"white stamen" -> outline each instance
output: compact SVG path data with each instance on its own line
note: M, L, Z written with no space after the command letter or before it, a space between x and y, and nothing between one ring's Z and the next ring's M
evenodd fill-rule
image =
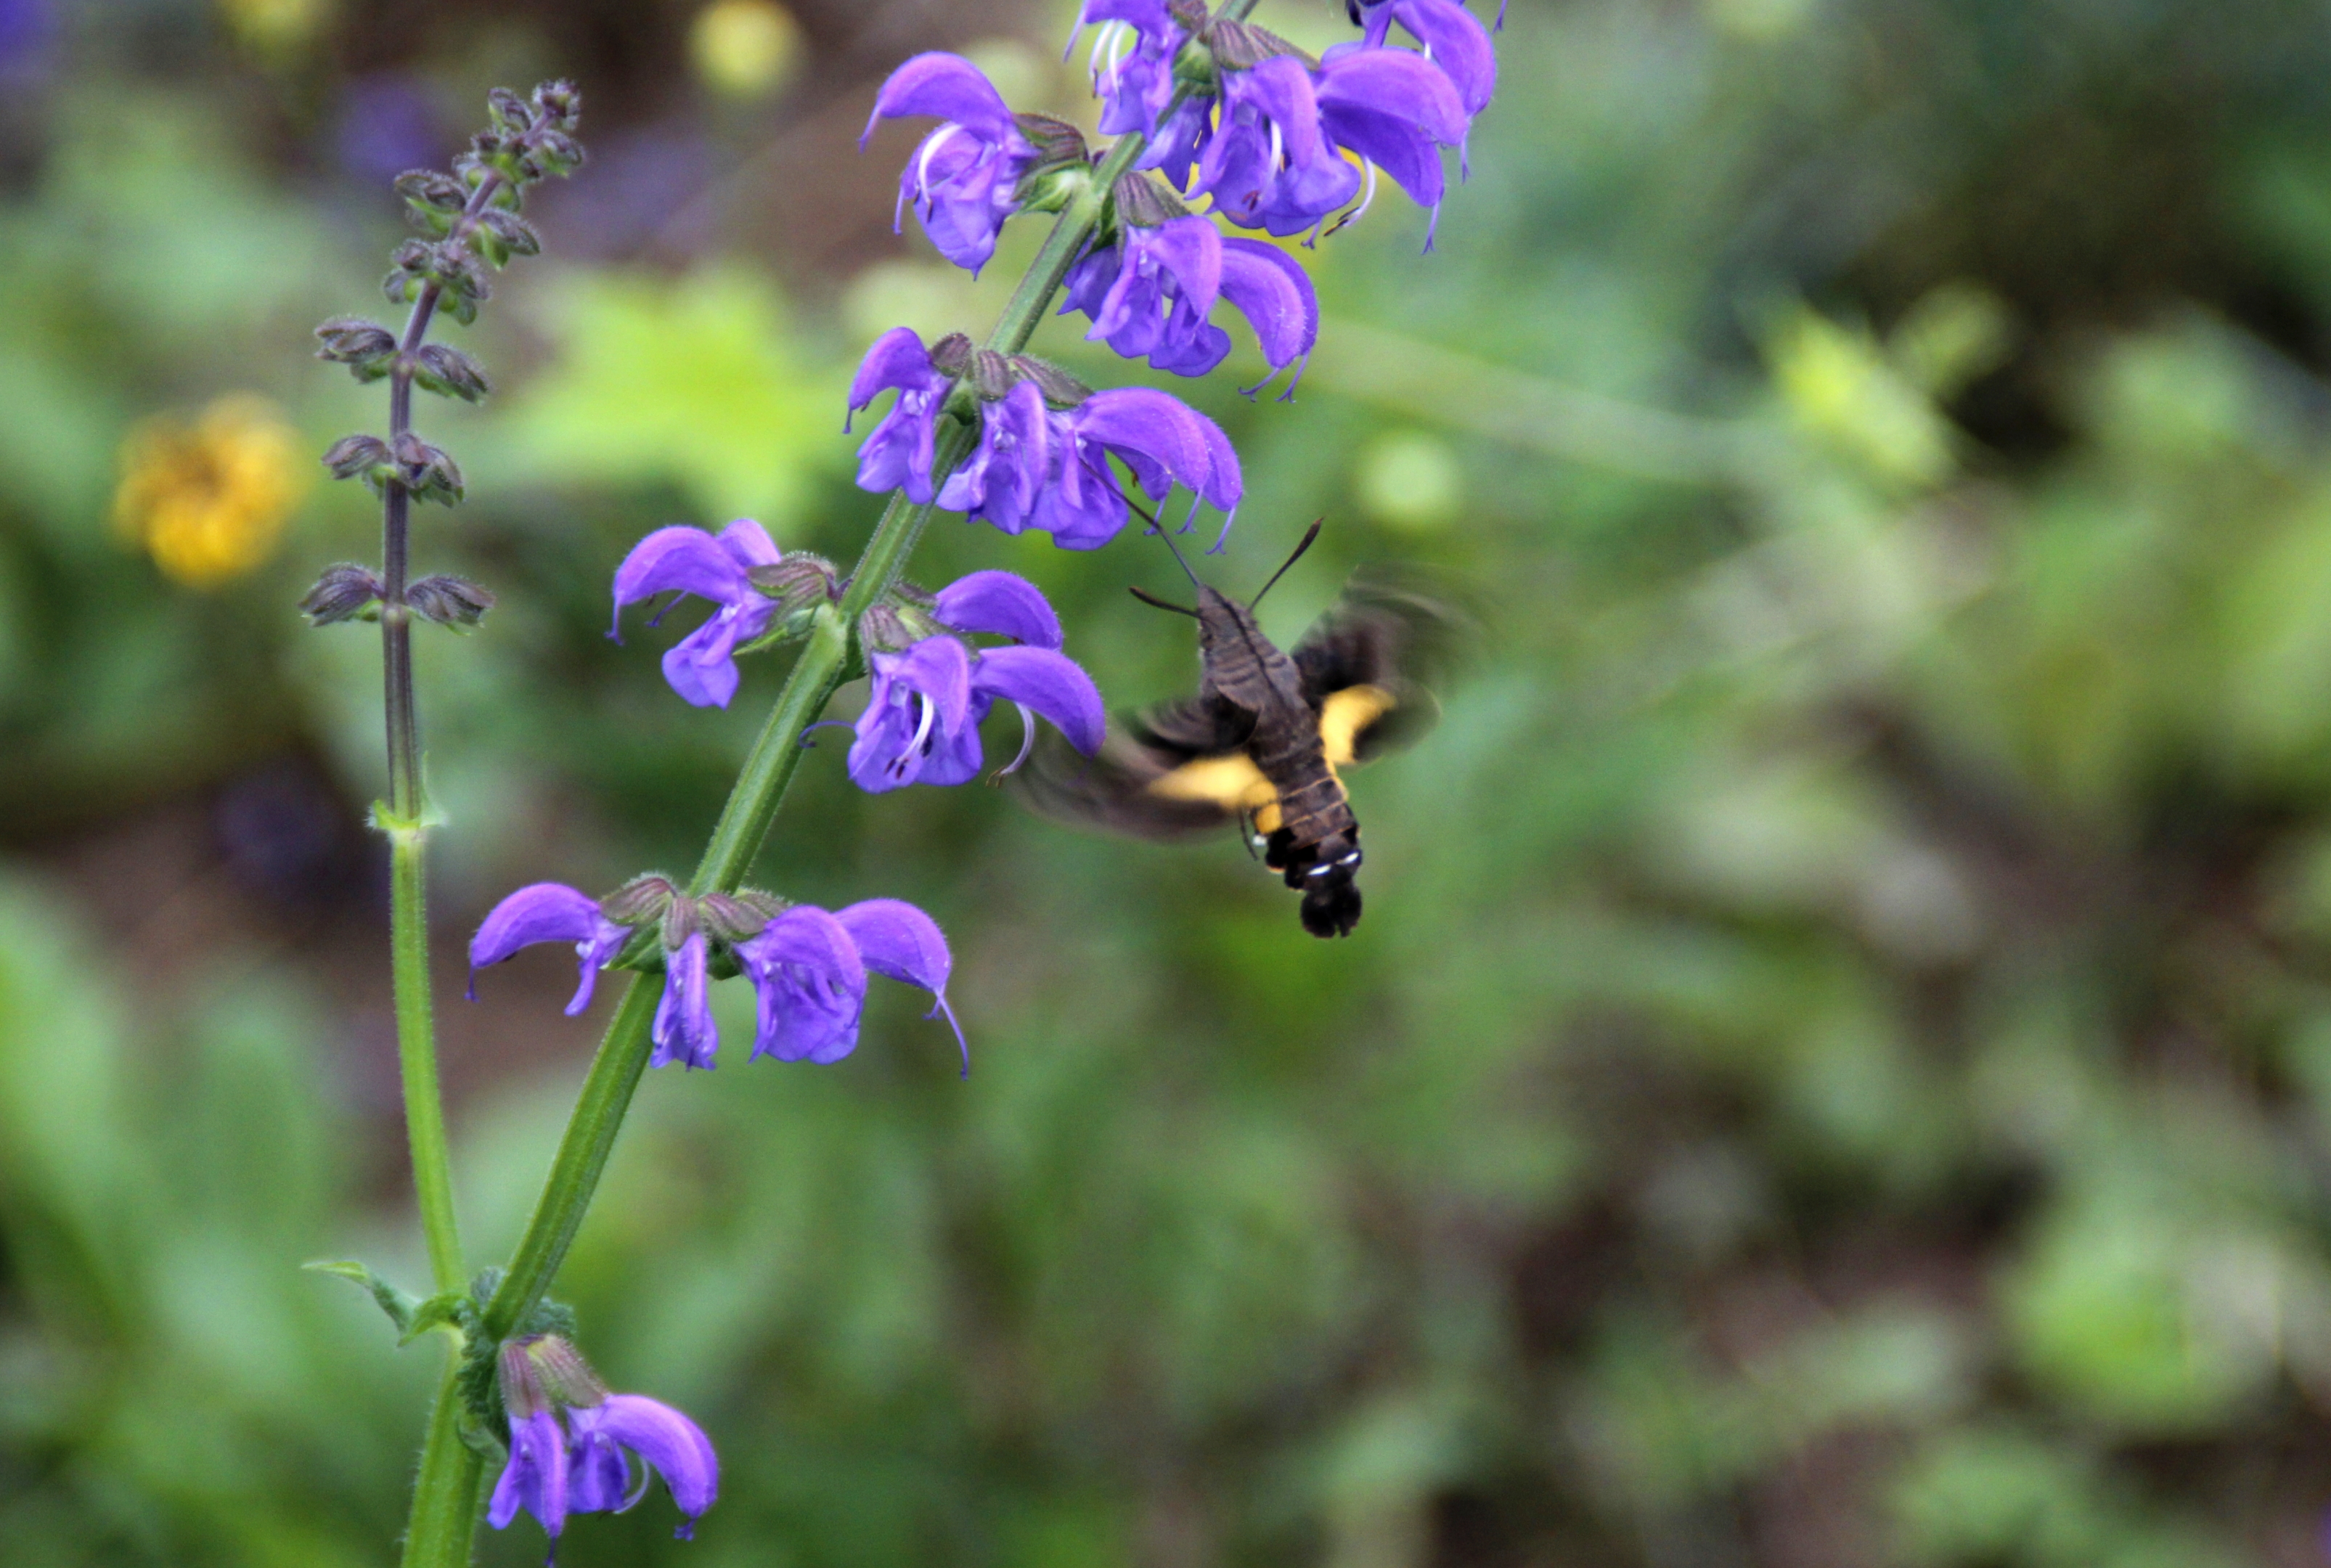
M911 761L918 761L923 755L935 721L936 705L928 696L918 692L914 694L921 710L917 728L908 746L890 765L890 771L896 775L903 777Z
M998 771L994 777L999 778L1016 773L1030 756L1036 736L1034 727L1034 716L1026 704L1014 702L1023 723L1023 737L1018 752L1011 763Z
M932 200L928 174L930 164L941 147L964 128L959 123L950 121L943 125L926 139L918 160L917 176L917 191L922 201L928 204Z
M1378 185L1378 170L1373 160L1363 157L1365 181L1363 195L1357 206L1339 218L1334 225L1326 231L1331 236L1365 215L1376 195Z

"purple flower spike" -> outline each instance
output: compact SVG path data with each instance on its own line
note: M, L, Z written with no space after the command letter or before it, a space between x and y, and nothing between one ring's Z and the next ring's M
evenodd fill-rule
M678 949L668 953L665 988L652 1023L651 1067L663 1067L677 1062L690 1068L712 1069L718 1044L718 1027L709 1007L708 974L709 942L702 931L691 934Z
M775 564L782 556L758 522L739 518L716 537L699 527L671 527L654 531L635 546L617 570L613 589L619 623L621 607L669 591L704 597L719 606L713 616L664 654L661 666L671 687L692 706L727 707L739 684L733 651L764 633L778 608L775 601L754 588L747 575L751 567Z
M854 943L865 967L885 976L930 991L936 998L932 1015L944 1014L956 1036L963 1059L963 1075L969 1076L967 1042L944 993L951 972L951 955L938 925L918 908L897 899L863 900L841 910L835 917Z
M488 915L472 939L470 949L471 974L471 999L475 1000L475 971L507 960L522 947L542 942L574 943L581 964L578 988L565 1010L568 1016L577 1015L589 1005L599 969L622 948L631 933L604 916L597 901L570 887L547 882L528 886L507 897Z
M868 406L881 391L896 389L898 399L861 448L858 487L878 493L903 487L914 502L929 505L935 499L932 479L937 420L951 378L931 366L928 350L913 329L902 327L886 332L871 346L851 385L848 406L854 412Z
M805 905L785 909L759 934L737 947L738 961L758 993L759 1015L752 1057L828 1064L848 1056L856 1044L866 988L865 966L847 929L829 912Z
M685 1521L676 1533L684 1539L718 1497L718 1459L708 1438L687 1416L670 1406L644 1396L615 1393L595 1405L573 1407L569 1414L574 1450L569 1490L574 1512L622 1511L634 1501L630 1461L635 1458L661 1475Z
M900 175L899 210L913 205L929 240L949 261L976 274L992 255L1002 225L1016 210L1019 180L1039 155L1019 130L1012 112L990 81L966 59L936 51L916 56L899 67L884 83L859 145L862 150L880 119L934 116L946 121L921 142Z
M547 1408L524 1418L510 1417L509 1458L490 1500L488 1517L494 1529L507 1528L521 1509L533 1515L554 1541L560 1535L569 1508L569 1473L564 1435L556 1415Z
M1056 650L1063 646L1064 637L1059 618L1039 590L1025 579L1009 572L991 569L971 573L937 592L933 611L939 622L964 632L1000 634L1031 646Z
M1448 76L1468 116L1479 114L1489 102L1496 86L1496 61L1490 33L1459 0L1362 0L1364 43L1371 47L1384 46L1390 26L1395 22L1425 47L1427 57ZM1501 5L1498 25L1502 26L1505 10Z

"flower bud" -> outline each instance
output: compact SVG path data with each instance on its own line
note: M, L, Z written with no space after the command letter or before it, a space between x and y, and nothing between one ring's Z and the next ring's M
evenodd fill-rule
M1189 207L1165 185L1141 173L1130 173L1118 178L1113 192L1113 204L1119 223L1137 227L1157 227L1175 218L1188 215Z
M756 923L753 928L757 931L790 906L790 901L777 895L763 890L747 888L739 889L733 897L733 901L747 910Z
M513 1338L501 1344L498 1356L498 1381L503 1406L512 1422L522 1422L553 1409L540 1372L528 1354L526 1341Z
M1034 383L1049 404L1057 409L1070 409L1081 404L1093 394L1092 389L1080 379L1056 365L1033 356L1015 355L1010 360L1013 380L1027 380Z
M696 901L699 924L708 934L720 941L734 944L756 935L766 925L770 917L734 896L713 891Z
M968 335L957 332L949 334L936 341L928 351L928 361L933 368L948 376L961 375L969 365L975 347Z
M659 941L668 954L680 949L699 929L697 902L686 895L676 893L665 906L659 925Z
M839 599L838 577L833 564L823 557L804 552L794 552L785 555L777 563L749 568L746 575L757 590L776 600L786 614Z
M409 432L398 436L392 455L400 481L415 499L451 506L463 498L463 480L460 470L449 454Z
M462 631L476 627L495 602L495 596L486 588L456 576L441 575L425 577L409 584L405 593L405 603L415 613L431 622Z
M489 110L497 127L523 132L532 128L535 118L534 110L528 103L510 89L497 87L490 90L488 97Z
M553 1334L532 1338L524 1343L524 1353L532 1364L543 1392L562 1406L589 1408L604 1402L610 1391L572 1343L562 1335Z
M376 436L359 433L343 437L328 449L321 460L336 479L347 479L361 476L373 479L376 470L389 462L391 456L387 444Z
M973 390L982 401L992 402L1000 401L1009 391L1013 379L1010 362L1004 355L993 349L978 348L971 354L966 376Z
M504 209L490 207L479 216L476 238L500 252L488 255L498 265L504 265L511 256L531 256L538 254L541 249L539 236L531 225L513 213Z
M1313 71L1318 69L1319 62L1284 38L1250 23L1222 18L1206 26L1203 36L1216 62L1225 69L1250 70L1267 60L1282 55L1295 58Z
M491 392L491 386L480 366L472 356L448 345L430 343L416 350L412 361L414 382L427 391L475 403Z
M582 97L572 82L562 79L541 84L534 90L533 101L548 128L564 131L572 130L579 120Z
M607 918L620 925L637 926L660 921L665 910L678 892L677 885L661 874L651 873L639 876L600 900L600 908Z
M326 568L299 607L311 625L321 626L357 618L376 619L375 607L384 594L384 585L376 575L364 565L352 563L338 563Z
M317 357L333 362L347 364L359 382L372 382L387 375L396 349L396 337L386 327L362 318L340 317L328 320L314 330L321 344Z

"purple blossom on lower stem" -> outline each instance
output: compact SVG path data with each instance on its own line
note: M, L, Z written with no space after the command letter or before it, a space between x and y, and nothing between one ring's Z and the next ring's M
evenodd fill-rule
M857 1041L869 971L919 987L934 994L933 1015L944 1014L954 1028L968 1073L967 1045L944 994L952 962L943 934L928 915L913 906L896 899L872 899L833 912L799 905L782 911L760 934L737 946L737 957L758 993L758 1025L753 1056L828 1064L851 1055Z
M651 1068L679 1064L690 1069L712 1069L718 1044L718 1027L709 1002L709 939L703 932L694 932L666 956L666 984L652 1022Z
M1061 314L1079 309L1092 319L1088 339L1104 341L1126 358L1146 358L1153 367L1186 375L1204 375L1230 352L1230 336L1207 318L1218 297L1247 318L1272 375L1306 357L1317 342L1318 318L1318 301L1303 266L1274 246L1257 241L1220 235L1209 219L1194 214L1174 218L1154 227L1126 226L1113 244L1089 252L1070 271Z
M633 1484L634 1463L662 1476L684 1519L676 1533L683 1539L718 1497L718 1461L709 1439L684 1413L641 1395L610 1393L570 1344L557 1335L531 1335L503 1342L498 1355L498 1383L509 1425L509 1452L488 1507L488 1521L497 1530L507 1528L521 1511L532 1514L555 1543L570 1514L624 1511L641 1500L647 1477Z
M580 982L565 1012L577 1016L590 1003L599 969L623 947L632 933L605 916L598 901L566 885L546 882L524 887L506 898L487 916L470 944L471 1000L475 1000L475 971L505 961L523 947L546 941L572 943L580 959Z
M969 62L951 53L932 51L909 59L886 80L859 144L861 151L883 119L934 117L944 122L922 140L900 174L899 212L913 205L931 242L949 261L976 273L992 256L1002 223L1018 209L1018 183L1040 156L992 83Z
M619 631L622 607L668 592L701 596L718 606L712 617L665 653L661 666L671 688L693 706L727 707L739 684L733 651L765 632L779 606L750 583L749 570L778 562L782 556L758 522L739 518L716 537L693 527L670 527L651 533L631 550L614 575L614 593Z

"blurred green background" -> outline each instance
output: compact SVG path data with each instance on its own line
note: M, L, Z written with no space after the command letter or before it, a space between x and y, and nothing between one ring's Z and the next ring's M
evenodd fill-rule
M1329 527L1265 620L1291 638L1361 561L1421 561L1474 585L1489 635L1427 743L1354 779L1369 848L1367 920L1347 943L1316 943L1233 840L1175 850L1073 834L982 788L860 796L829 741L806 765L758 877L796 898L911 898L948 929L975 1072L900 987L882 987L858 1054L832 1069L745 1063L750 998L726 984L721 1070L651 1078L560 1287L609 1381L686 1407L720 1446L723 1497L688 1547L664 1499L569 1529L564 1563L1329 1568L2159 1568L2321 1563L2331 1478L2331 23L2299 0L1516 0L1465 185L1423 257L1422 215L1390 200L1316 253L1327 330L1297 403L1242 402L1252 351L1186 392L1231 429L1251 489L1216 581L1255 584L1315 514ZM0 1560L14 1565L386 1563L437 1358L303 1260L353 1254L418 1286L386 1003L376 643L361 627L305 632L292 607L322 564L375 554L373 511L309 460L380 402L308 356L317 318L367 311L398 225L387 179L457 149L492 85L576 77L594 162L535 206L549 241L465 335L501 386L485 408L421 411L469 472L471 504L423 518L420 569L471 573L502 596L481 634L423 638L421 680L435 794L440 999L471 1258L514 1238L604 1016L563 1019L568 961L536 952L459 1000L465 933L509 887L689 865L782 671L755 660L731 713L688 709L659 680L666 630L604 640L612 567L648 527L758 515L783 542L850 558L879 505L851 487L839 389L880 328L985 328L1038 236L1024 223L976 286L889 224L906 127L850 148L880 74L918 48L966 47L1017 102L1091 119L1061 4L726 0L0 0ZM1192 678L1188 630L1126 597L1174 570L1135 537L1086 556L940 520L917 575L1004 565L1042 584L1115 705L1173 696ZM1343 26L1329 0L1266 0L1259 21L1315 43ZM1059 322L1036 343L1095 379L1130 379ZM539 1561L529 1523L483 1560Z

